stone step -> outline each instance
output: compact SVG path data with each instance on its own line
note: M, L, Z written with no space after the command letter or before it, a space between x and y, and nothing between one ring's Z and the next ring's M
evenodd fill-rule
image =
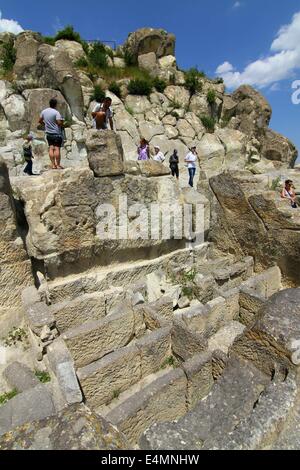
M221 378L216 382L207 398L201 401L183 417L177 421L154 425L144 433L140 441L140 447L144 449L167 450L194 450L203 448L208 439L216 439L231 432L241 421L249 416L261 394L269 383L269 379L249 362L235 357L231 357Z
M134 310L126 303L111 314L102 319L95 321L91 321L67 331L62 335L73 358L77 368L86 366L100 359L106 355L129 344L134 338L142 335L146 329L142 313L138 310Z
M220 330L208 339L208 350L212 352L217 350L228 354L230 348L236 339L238 337L243 334L246 327L240 323L236 321L231 321L220 329Z
M183 370L179 368L174 370L169 370L155 377L155 379L135 393L131 393L129 397L109 411L105 416L105 418L123 432L132 445L136 445L142 432L155 423L167 421L171 419L176 419L182 416L187 412L188 408L186 397L187 383L187 379Z
M125 299L125 292L121 289L115 289L110 289L104 292L88 294L84 294L72 300L61 302L50 306L50 310L54 317L58 331L62 334L68 330L81 325L87 322L104 318L114 305Z
M171 327L165 327L145 335L136 341L130 346L122 348L87 366L78 370L77 375L86 400L90 406L95 407L109 404L116 396L125 391L133 385L145 377L157 372L168 363L168 360L171 356Z
M123 287L134 284L147 275L161 268L164 269L171 265L178 266L191 266L195 260L205 260L209 246L208 242L196 247L192 250L189 248L178 250L155 259L113 265L108 268L99 269L86 272L79 275L72 275L57 279L48 283L47 286L41 286L40 291L42 295L50 295L51 303L53 304L74 299L81 295L105 291L114 287Z

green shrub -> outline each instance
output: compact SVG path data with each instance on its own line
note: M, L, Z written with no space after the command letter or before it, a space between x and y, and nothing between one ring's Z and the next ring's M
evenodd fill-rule
M170 107L174 109L180 109L181 107L180 103L179 102L175 100L171 100L170 103Z
M27 340L27 335L26 331L22 328L13 327L9 332L7 336L4 340L4 344L7 346L11 346L15 345L19 342L24 342L22 341Z
M14 398L17 394L18 393L16 389L14 389L10 392L7 392L1 395L0 396L0 406L3 405L9 401L10 399Z
M88 61L92 66L100 68L106 68L108 64L107 61L107 52L105 47L102 43L98 42L95 42L89 51L88 56Z
M213 117L209 116L201 116L200 118L202 122L202 123L208 132L214 132L215 126L215 119Z
M55 45L55 38L50 36L44 36L43 38L43 42L46 44L53 46Z
M191 68L191 69L185 72L185 87L189 90L191 95L193 95L198 92L202 91L202 82L200 78L203 76L202 73L197 70L197 68Z
M157 77L156 76L153 80L153 86L158 92L163 93L167 85L166 81Z
M89 66L87 58L83 57L82 57L80 58L75 62L75 66L78 67L82 67L84 68Z
M140 95L149 96L152 90L152 84L150 80L146 79L133 79L129 82L128 87L128 92L133 95Z
M178 120L180 117L178 113L175 111L173 111L170 113L172 117L174 117Z
M91 101L97 101L99 103L103 102L105 98L105 94L101 87L102 86L96 85L94 87L93 95L92 93Z
M213 89L209 89L207 93L207 99L208 103L212 106L214 103L215 105L216 98L216 94L214 90Z
M57 32L57 33L55 36L55 41L62 40L67 40L74 41L80 43L82 42L82 39L79 33L75 31L73 26L71 25L67 25L65 28Z
M128 113L133 116L134 114L134 112L132 108L126 105L125 108Z
M280 184L281 180L280 177L278 177L272 181L270 188L273 191L275 191L280 188Z
M51 378L48 372L42 371L37 371L36 370L35 375L41 383L47 383L51 381Z
M119 85L115 82L112 82L109 86L109 91L116 95L119 98L121 98L121 89Z
M137 64L137 58L127 49L125 49L124 52L124 59L127 67L134 66L138 65Z
M14 65L16 61L16 50L14 47L14 42L13 40L9 40L8 42L3 44L2 46L1 57L2 64L1 68L5 73L10 72L13 70Z

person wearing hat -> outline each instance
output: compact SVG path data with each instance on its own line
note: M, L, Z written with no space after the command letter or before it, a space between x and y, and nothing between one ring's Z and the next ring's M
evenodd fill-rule
M193 187L193 183L196 171L196 162L198 158L197 149L196 151L196 146L192 146L191 150L187 155L185 159L185 161L187 164L189 175L189 184L192 188Z
M158 162L163 163L165 161L165 157L162 151L161 151L159 146L154 146L155 154L153 157L153 160Z
M33 155L32 146L33 136L34 135L30 134L26 137L24 144L23 145L23 156L26 163L26 165L24 169L24 173L30 176L34 175L33 171L32 170L33 164L32 159L34 158Z

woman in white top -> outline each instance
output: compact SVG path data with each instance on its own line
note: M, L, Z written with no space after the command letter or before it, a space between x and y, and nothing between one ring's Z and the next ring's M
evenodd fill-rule
M155 152L155 155L153 156L153 160L162 163L165 161L165 157L162 151L161 151L159 146L155 146L154 148Z
M193 187L193 183L196 171L196 162L198 158L198 153L197 155L196 147L192 147L190 152L187 155L185 159L186 164L187 163L189 175L189 184L192 188Z
M295 191L294 190L293 181L289 180L288 179L285 183L285 187L282 191L281 193L281 197L284 199L289 199L291 202L291 207L293 208L297 208L296 197Z

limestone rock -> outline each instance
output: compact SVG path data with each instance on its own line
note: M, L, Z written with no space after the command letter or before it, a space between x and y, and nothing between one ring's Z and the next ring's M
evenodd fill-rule
M27 124L27 117L25 101L23 97L16 94L12 94L2 101L1 104L4 110L5 115L7 119L9 127L11 131L16 131L21 129L26 130Z
M190 140L194 139L196 133L192 126L184 119L179 119L177 123L177 129L180 135L180 136L189 138Z
M164 134L164 127L161 125L154 125L145 121L139 124L140 135L148 141L152 141L150 140L155 136Z
M232 97L238 104L235 111L235 115L240 119L240 123L239 130L250 136L259 134L264 129L268 127L272 114L272 110L269 104L261 94L250 86L242 85L233 93Z
M138 162L139 164L140 170L142 175L147 177L151 177L169 175L170 173L170 169L163 164L159 162L153 160L150 160L146 161L142 161Z
M18 362L13 362L6 368L4 372L4 376L6 380L12 388L17 390L18 392L22 392L29 389L33 388L38 385L39 385L39 381L33 372L25 365Z
M297 159L298 152L295 146L286 138L280 134L268 128L261 139L261 152L263 157L274 162L278 162L279 164L283 164L289 167L293 167Z
M187 107L189 103L190 99L190 95L187 89L186 88L177 86L171 85L165 88L164 94L171 102L178 103L179 106L183 108Z
M37 57L37 74L43 87L55 88L59 89L65 98L77 119L83 120L83 110L84 106L82 90L80 80L69 56L63 49L57 48L44 44L39 47Z
M125 68L126 66L125 60L123 58L115 57L114 56L113 63L114 61L114 66L120 68Z
M69 120L71 119L71 111L66 101L60 92L56 90L50 89L33 89L29 90L26 90L22 93L26 100L26 114L28 121L29 127L28 125L29 130L37 132L39 118L42 110L49 107L49 102L51 98L56 98L58 102L58 110L61 114L64 119Z
M36 71L37 55L39 46L42 44L42 38L40 34L29 31L25 31L18 35L15 42L15 46L17 53L16 62L14 66L14 72L17 76L18 79L24 80L24 78L35 76Z
M196 93L196 94L192 96L190 103L189 109L198 116L202 116L203 115L205 116L210 115L210 110L208 102L206 96L202 94L198 93Z
M151 108L151 104L147 98L146 96L138 96L128 95L125 100L125 106L132 110L134 114L140 114L150 110Z
M176 57L173 56L173 55L170 55L163 57L158 60L158 64L161 69L165 69L174 68L176 69L176 65L177 65L176 61Z
M129 446L124 436L114 427L98 415L92 412L85 405L75 405L66 408L56 416L39 421L29 423L15 429L10 433L3 436L0 440L0 449L5 450L18 450L22 449L31 450L114 450L129 449Z
M124 45L124 49L126 50L136 59L141 55L151 53L151 52L155 53L157 58L170 55L174 56L175 48L175 36L166 32L166 31L160 29L146 28L137 30L129 35L127 40Z
M123 151L120 138L114 131L104 131L90 130L87 134L87 139L86 143L88 151L88 159L90 167L96 176L114 176L123 174L124 170L123 163L124 160Z
M85 57L85 53L81 44L75 41L63 40L60 40L56 41L55 46L56 48L61 49L67 53L71 60L74 65L79 59Z
M156 54L153 52L149 52L149 53L141 55L138 56L138 64L140 68L147 70L151 74L155 73L157 67L157 63Z

